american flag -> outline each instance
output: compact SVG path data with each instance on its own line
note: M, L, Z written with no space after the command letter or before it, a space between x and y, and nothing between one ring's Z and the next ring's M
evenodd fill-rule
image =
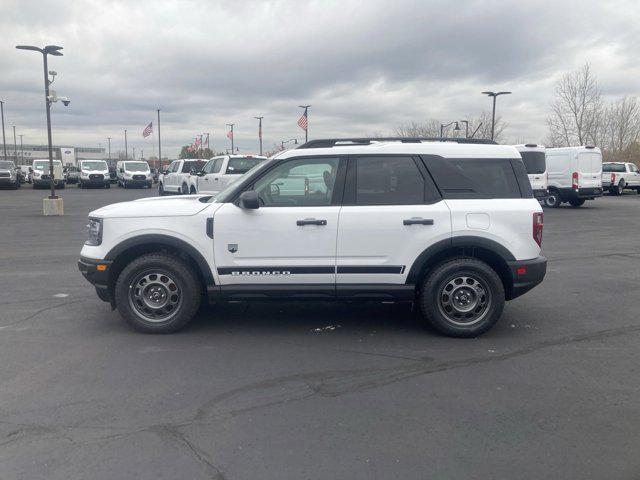
M230 139L233 139L233 132L231 129L227 134L226 136Z
M201 145L201 138L202 138L201 136L197 136L196 138L195 136L195 147L197 147Z
M209 148L209 134L206 134L206 141L202 144L207 146L205 147L208 148Z
M153 130L153 124L151 121L145 128L143 131L143 138L145 138L152 134Z
M300 128L305 131L307 131L308 124L307 117L307 112L305 109L305 111L299 119L297 123Z

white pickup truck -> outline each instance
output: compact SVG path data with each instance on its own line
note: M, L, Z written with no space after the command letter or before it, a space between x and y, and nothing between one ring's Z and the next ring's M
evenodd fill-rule
M605 162L602 166L602 180L603 190L608 191L614 195L621 195L624 189L635 189L640 195L640 173L637 166L633 163L615 162Z
M209 160L202 169L194 174L189 176L189 192L203 194L217 194L239 179L243 175L251 169L266 160L267 158L263 156L241 155L223 155Z

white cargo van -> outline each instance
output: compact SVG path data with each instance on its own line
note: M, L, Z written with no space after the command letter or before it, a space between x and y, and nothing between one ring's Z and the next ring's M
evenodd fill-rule
M41 188L46 188L50 186L51 177L50 174L50 164L48 159L34 159L32 166L33 171L32 176L32 184L34 189ZM61 160L53 160L53 164L54 184L56 188L61 189L65 188L66 181L64 180L63 167Z
M548 193L548 178L546 162L545 147L536 144L515 145L522 158L533 192L535 198L541 200L547 197Z
M110 176L107 162L103 160L83 160L78 163L78 167L80 171L78 186L80 188L87 188L93 186L104 188L110 188Z
M151 188L153 181L149 165L146 161L119 161L116 166L118 186L125 188L138 186Z
M574 207L578 207L584 204L585 200L592 200L602 195L602 156L599 148L590 146L552 148L546 149L546 156L549 194L545 200L545 206L552 207L558 207L562 202L567 202Z

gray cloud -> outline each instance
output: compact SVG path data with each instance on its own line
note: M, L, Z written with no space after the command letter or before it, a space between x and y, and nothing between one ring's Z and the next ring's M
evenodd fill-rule
M506 138L542 141L546 132L545 121L555 82L565 71L590 60L607 96L639 95L639 68L634 55L640 48L640 9L635 1L595 2L563 1L367 1L232 1L204 2L186 1L109 2L27 1L9 0L0 22L0 98L6 101L7 124L16 124L27 141L44 141L41 61L35 53L14 50L16 43L63 45L65 56L52 60L52 68L59 72L55 87L73 100L70 108L54 106L54 134L56 143L96 145L114 136L114 150L123 143L122 129L131 131L130 145L150 151L150 141L142 141L141 130L160 107L163 112L163 135L165 150L173 155L197 133L213 132L213 145L221 150L227 147L225 123L236 122L236 141L244 151L256 150L256 115L265 115L264 132L266 145L303 134L296 125L300 102L311 103L310 126L311 137L389 132L399 124L433 117L450 120L476 114L489 107L489 101L479 93L485 89L510 89L515 95L500 99L500 112L509 125Z

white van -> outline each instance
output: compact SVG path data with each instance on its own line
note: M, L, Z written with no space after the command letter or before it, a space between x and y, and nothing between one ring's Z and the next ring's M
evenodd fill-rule
M32 176L32 181L33 189L41 188L46 188L50 186L50 165L48 159L34 159L32 166L33 171ZM61 160L53 160L54 186L59 189L65 189L65 183L63 171L63 166Z
M545 147L534 144L515 145L522 158L533 192L535 198L539 200L544 200L548 194L548 177L546 164Z
M117 179L118 186L125 188L137 186L151 188L152 186L153 180L149 164L145 161L118 161L116 165Z
M78 167L80 174L78 184L78 188L86 188L90 186L97 186L103 188L110 188L110 176L107 162L103 160L83 160L78 163Z
M591 200L601 196L603 192L602 183L602 155L599 148L591 146L552 148L546 149L546 156L549 194L545 200L545 206L552 207L558 207L562 202L567 202L574 207L578 207L584 204L585 200Z

